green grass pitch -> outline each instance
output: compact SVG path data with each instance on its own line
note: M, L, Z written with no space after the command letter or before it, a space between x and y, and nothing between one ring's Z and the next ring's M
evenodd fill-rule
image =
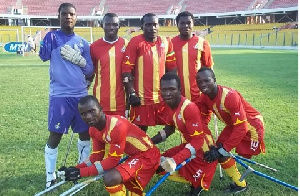
M257 156L253 160L277 169L277 173L261 168L253 166L256 170L298 187L298 72L297 51L236 49L232 48L212 48L213 57L215 62L214 68L216 73L217 83L237 89L252 105L262 113L265 123L265 134L266 154ZM0 195L14 196L19 195L33 195L45 188L44 148L48 135L47 126L48 92L49 79L48 72L49 62L43 63L36 54L23 57L15 54L0 52L0 146ZM281 185L251 173L246 177L250 189L242 195L297 195L297 192ZM186 195L189 189L188 185L167 180L152 194L158 196L166 195L179 196ZM223 195L223 191L230 181L225 173L223 180L219 180L219 170L217 170L209 192L204 192L203 195ZM77 195L107 195L101 181L91 184ZM64 136L59 147L59 155L57 163L57 168L62 164L70 137L69 134ZM67 161L67 166L74 165L77 159L77 135L75 136L70 155ZM179 135L175 134L166 141L166 148L179 144ZM62 186L59 190L47 195L57 195L71 187L71 183ZM151 127L148 133L152 137L162 127ZM146 188L145 192L158 181L159 177L154 176L150 183ZM222 130L223 124L218 121L218 130ZM241 172L246 170L238 165ZM160 143L159 148L163 149L164 145Z

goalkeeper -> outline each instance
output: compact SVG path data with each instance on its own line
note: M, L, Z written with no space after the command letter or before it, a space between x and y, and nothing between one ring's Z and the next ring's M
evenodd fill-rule
M74 132L79 134L78 145L79 158L78 162L81 162L88 157L90 150L90 138L88 132L88 125L83 122L77 109L77 105L81 97L88 95L87 88L86 79L92 76L93 72L93 67L90 55L90 51L88 42L74 34L74 27L77 19L76 8L71 3L62 3L58 9L60 24L60 30L48 32L45 37L41 46L39 53L40 58L44 61L50 60L50 66L49 70L50 78L49 106L48 117L48 128L50 134L45 147L46 177L46 189L55 184L56 180L55 170L56 166L56 162L58 155L58 146L62 137L62 135L67 133L70 126Z

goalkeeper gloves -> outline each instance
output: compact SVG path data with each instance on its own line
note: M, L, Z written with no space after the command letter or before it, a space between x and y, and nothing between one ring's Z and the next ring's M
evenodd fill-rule
M85 67L86 65L86 61L82 55L81 54L79 47L75 44L74 45L74 50L69 44L68 46L67 44L62 47L61 48L60 52L63 59L70 61L72 63L81 67Z

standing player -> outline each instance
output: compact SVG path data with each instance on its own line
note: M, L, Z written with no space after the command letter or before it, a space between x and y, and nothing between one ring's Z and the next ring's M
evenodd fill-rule
M247 102L236 90L223 86L217 85L214 73L210 68L202 67L198 72L196 76L197 84L202 93L201 96L201 115L207 125L208 123L212 112L216 114L220 121L224 122L226 125L219 137L216 143L218 148L212 146L209 151L203 157L209 162L219 159L218 160L219 162L227 174L232 178L233 182L227 190L227 192L231 192L235 193L243 191L247 189L247 184L244 179L241 183L239 180L241 176L237 169L235 160L231 158L229 153L234 147L237 153L242 156L249 159L253 156L265 152L264 137L264 126L263 119L260 113Z
M96 98L90 95L81 99L78 106L82 119L91 126L89 132L93 142L93 152L90 156L89 159L75 167L61 168L60 171L65 171L65 176L66 180L74 181L81 177L94 176L104 174L104 182L106 189L110 195L119 196L124 196L126 195L123 188L124 185L130 191L132 196L143 195L143 191L145 187L151 179L159 165L160 155L159 149L153 144L151 140L140 128L133 124L123 117L116 115L107 115L103 113L102 107ZM107 158L104 158L104 152L105 144L110 144L109 154ZM130 157L122 163L118 165L120 158L125 154Z
M133 123L139 126L142 130L147 131L148 126L153 126L157 124L163 124L163 122L159 122L158 117L158 108L160 108L159 80L166 70L175 72L176 70L175 58L173 50L173 46L169 38L158 36L158 31L159 27L158 18L155 14L149 13L143 16L141 20L143 34L132 38L129 43L126 49L122 66L123 80L126 92L129 96L129 104L131 105L130 118Z
M170 73L166 73L161 79L160 84L161 94L164 101L171 110L168 121L171 125L175 125L184 139L183 143L166 151L166 152L162 154L161 163L162 168L167 172L171 172L175 170L176 166L185 160L190 157L195 157L188 163L179 170L179 175L183 177L192 184L189 196L195 196L200 194L204 190L208 190L214 175L217 163L217 161L209 163L203 161L203 153L209 150L209 146L214 145L213 139L210 130L202 123L199 111L197 105L181 95L180 79L176 74ZM176 130L174 129L166 129L161 131L151 139L156 144L162 142Z
M74 28L77 18L75 6L69 3L62 3L58 10L61 30L55 31L47 32L40 49L39 56L44 61L50 60L50 66L49 70L50 78L49 108L48 119L48 129L50 133L45 149L46 175L46 188L52 186L56 180L55 170L58 153L58 148L62 135L67 133L70 125L74 133L79 133L78 145L79 159L78 161L81 162L88 157L90 150L90 138L88 132L88 126L81 118L77 108L78 103L81 97L87 95L87 86L85 77L91 77L93 73L93 69L88 42L74 34Z
M118 115L125 116L125 93L122 81L121 65L127 42L124 38L118 36L119 27L120 29L118 16L114 13L108 13L104 15L103 20L102 26L105 34L103 38L99 39L92 44L90 48L91 50L91 56L95 70L96 77L95 82L93 89L93 94L100 102L103 107L104 113L111 115Z
M200 99L200 92L197 86L195 78L197 72L200 67L207 67L212 68L213 64L213 59L212 59L210 46L207 40L206 40L201 37L192 34L193 29L194 25L194 15L187 11L185 11L178 14L176 18L177 27L180 34L172 39L176 60L178 75L181 81L182 95L193 102L199 105Z

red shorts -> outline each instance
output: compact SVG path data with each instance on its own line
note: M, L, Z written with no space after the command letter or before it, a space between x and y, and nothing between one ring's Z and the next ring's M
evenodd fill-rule
M123 163L117 166L116 168L120 173L122 177L123 181L123 183L128 190L135 193L140 194L142 193L144 189L151 179L159 165L160 159L160 152L158 148L154 146L153 148L146 151L130 157Z
M167 125L166 119L170 113L170 108L166 106L165 102L162 101L162 102L151 105L144 105L136 107L131 107L130 114L130 121L135 124L137 125L148 126L163 125Z
M217 164L217 160L211 163L204 162L203 158L203 152L202 150L198 150L195 158L185 165L179 170L179 175L180 175L190 182L191 182L194 187L198 187L200 186L204 188L206 190L208 190L211 184L216 168ZM172 157L184 148L185 148L186 143L184 143L180 145L170 149L161 155L167 157Z
M123 111L102 111L107 115L119 115L125 117L125 110Z
M261 153L265 153L265 147L263 133L264 133L264 129L263 125L260 125L255 127L256 130L248 131L246 135L241 141L235 148L236 153L244 157L249 159L253 156L257 155ZM216 142L217 144L221 144L229 138L232 132L232 126L225 126L219 137ZM257 139L253 140L251 137L251 133L249 133L253 131L259 133L258 136L258 141Z

